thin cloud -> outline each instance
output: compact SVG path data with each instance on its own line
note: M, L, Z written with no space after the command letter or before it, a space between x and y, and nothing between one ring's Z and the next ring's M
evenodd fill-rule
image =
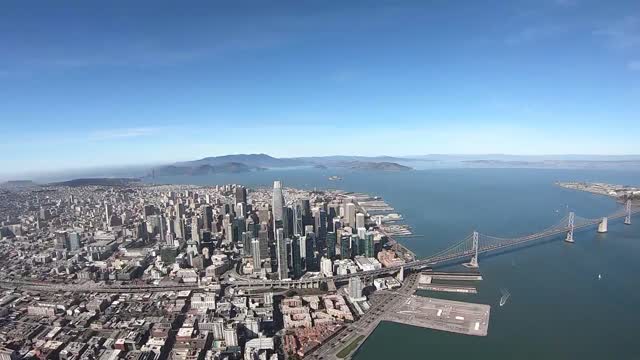
M627 64L627 68L632 71L640 71L640 60L633 60L635 61L631 61Z
M115 129L101 130L93 132L89 134L89 139L94 141L107 140L139 137L148 136L156 133L160 131L160 128L146 127L141 127L139 128L129 128Z
M508 45L517 45L525 43L533 42L554 37L564 33L569 29L565 26L559 25L545 25L541 26L535 26L526 28L507 37L505 41Z
M594 35L605 39L610 46L620 49L629 49L640 45L640 19L636 16L628 16L624 18L610 23L600 27L593 32Z

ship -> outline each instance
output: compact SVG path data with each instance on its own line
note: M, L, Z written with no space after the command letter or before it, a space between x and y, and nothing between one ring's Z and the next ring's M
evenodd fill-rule
M501 296L499 304L501 307L505 305L510 296L510 295L509 291L505 289L501 289L502 296Z

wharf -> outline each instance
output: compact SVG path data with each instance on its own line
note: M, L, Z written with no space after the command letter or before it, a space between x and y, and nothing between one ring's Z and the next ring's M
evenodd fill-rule
M479 281L483 279L480 273L476 272L472 273L450 272L437 272L423 271L421 275L421 283L422 281L422 277L429 277L433 280L440 280L463 281Z
M469 335L480 336L486 336L488 332L488 328L490 315L490 306L488 305L454 301L416 296L414 295L403 301L394 313L388 313L386 320L420 327L452 332Z
M477 294L477 289L472 286L463 286L443 284L419 284L418 289L423 290L443 292L461 293L472 294Z

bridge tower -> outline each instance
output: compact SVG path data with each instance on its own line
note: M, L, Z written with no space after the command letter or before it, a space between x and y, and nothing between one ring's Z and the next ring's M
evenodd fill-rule
M469 268L477 268L479 267L478 258L478 253L479 233L476 231L473 232L472 241L472 250L474 253L469 263L463 265Z
M575 215L574 211L569 213L568 224L568 230L565 241L570 243L574 243L575 242L573 238L574 232L574 227Z
M629 198L626 203L626 215L625 219L624 224L629 225L631 225L631 201Z
M608 232L608 218L604 216L599 224L597 231L599 233L604 233Z

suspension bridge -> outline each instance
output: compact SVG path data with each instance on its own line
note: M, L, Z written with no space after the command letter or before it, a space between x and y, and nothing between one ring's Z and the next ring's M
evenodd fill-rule
M622 209L602 218L592 219L577 216L574 212L570 212L554 225L539 232L511 238L502 238L479 233L475 231L464 239L441 251L422 259L409 262L402 265L387 267L380 269L353 273L325 278L317 278L294 280L262 280L240 281L231 283L235 286L250 287L317 287L320 283L328 281L341 282L353 277L359 277L365 279L370 279L382 275L402 272L406 269L419 269L469 260L464 266L476 269L479 265L478 259L481 254L493 253L533 243L537 241L553 239L563 235L566 242L575 243L574 232L599 224L598 232L606 232L609 221L624 218L624 223L630 226L632 216L640 212L640 208L634 208L629 200Z

